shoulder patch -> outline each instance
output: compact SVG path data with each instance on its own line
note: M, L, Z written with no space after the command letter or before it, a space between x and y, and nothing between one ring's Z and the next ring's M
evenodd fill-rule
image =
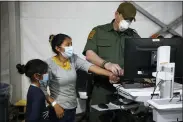
M95 30L92 30L89 35L88 38L90 41L92 39L96 32Z

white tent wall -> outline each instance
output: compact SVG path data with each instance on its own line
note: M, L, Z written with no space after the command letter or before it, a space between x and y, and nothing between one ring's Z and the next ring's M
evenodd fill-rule
M1 2L1 15L0 13L1 17L1 82L4 82L10 84L10 92L11 96L10 100L13 104L14 103L22 98L22 87L21 82L22 84L21 78L20 74L19 76L16 70L16 64L21 62L21 50L20 34L20 15L19 3L17 2Z
M86 43L87 38L89 33L93 27L103 24L111 22L114 17L114 13L121 2L20 2L20 15L16 16L20 18L20 37L21 43L16 38L16 42L11 42L9 39L9 44L3 43L1 42L4 52L7 52L7 48L4 47L6 45L12 45L11 43L15 44L17 47L12 49L15 51L16 55L9 54L10 56L10 61L9 68L12 69L12 66L20 62L18 61L16 56L18 51L21 51L18 56L22 63L26 64L25 63L29 60L33 58L39 58L45 60L53 55L48 39L50 34L65 33L72 37L73 41L73 45L76 53L83 58L82 51ZM166 24L168 24L174 20L178 17L182 15L182 2L135 2L139 5ZM132 23L131 27L137 30L137 31L141 37L148 37L157 31L161 29L160 27L144 16L138 12L136 18L136 22ZM21 98L26 99L27 90L29 86L29 82L27 78L23 75L20 86L15 88L17 92L15 94L21 93ZM182 25L175 29L178 33L182 35ZM14 68L11 76L10 74L11 79L18 75ZM5 62L5 60L0 64L8 67L8 58ZM6 36L2 35L1 39L6 40ZM81 112L81 109L79 105L77 112ZM170 34L165 37L171 37L171 34ZM19 2L11 2L15 4ZM8 9L13 10L12 7ZM16 9L17 13L19 10ZM12 24L13 18L11 22ZM4 53L4 57L6 56ZM16 62L13 64L12 62Z

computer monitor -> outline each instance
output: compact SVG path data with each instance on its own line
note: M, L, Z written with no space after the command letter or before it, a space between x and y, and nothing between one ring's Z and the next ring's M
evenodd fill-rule
M156 72L157 56L157 51L158 47L163 46L171 46L170 61L171 62L175 62L175 77L183 77L183 39L181 38L163 38L159 39L143 38L128 38L125 40L124 59L124 75L123 79L132 80L136 79L137 78L155 78L152 76L152 72Z

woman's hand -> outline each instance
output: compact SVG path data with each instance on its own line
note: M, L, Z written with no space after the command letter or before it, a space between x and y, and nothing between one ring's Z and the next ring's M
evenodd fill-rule
M112 73L111 74L109 77L109 82L112 84L119 82L120 78Z
M63 117L64 115L64 110L59 104L55 104L54 109L56 113L56 115L59 119Z
M64 115L64 110L59 104L55 104L54 107L54 108L56 115L59 119L63 117ZM48 103L52 104L54 101L53 97L52 99L48 94L46 97Z
M89 71L99 75L103 75L109 77L110 84L111 83L117 83L120 79L120 78L110 71L106 70L95 65L91 65L93 66L90 66Z

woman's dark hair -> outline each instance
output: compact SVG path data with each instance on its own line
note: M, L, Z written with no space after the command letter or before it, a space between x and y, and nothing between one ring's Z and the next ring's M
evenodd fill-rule
M53 51L54 52L57 54L58 54L57 50L55 48L56 46L60 46L64 41L67 37L68 38L70 39L72 38L65 34L58 34L56 35L50 35L49 40L50 43Z
M34 59L29 61L28 61L26 65L17 64L16 67L17 68L19 73L22 74L26 73L24 74L31 79L32 79L34 74L36 73L43 74L47 73L48 69L48 64L45 62L39 59Z

